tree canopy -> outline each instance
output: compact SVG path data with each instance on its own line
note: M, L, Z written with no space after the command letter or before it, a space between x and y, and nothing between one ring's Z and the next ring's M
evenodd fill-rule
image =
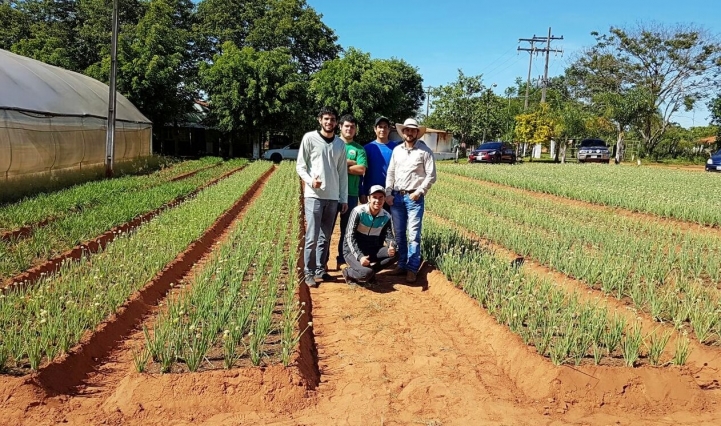
M387 117L392 121L401 121L409 117L415 117L418 109L422 104L424 97L422 78L416 69L404 61L396 59L373 59L369 54L351 47L339 58L325 62L319 71L312 76L310 88L316 107L331 105L336 107L341 115L348 113L354 115L359 122L358 140L364 142L375 138L372 128L375 118L382 115Z
M643 140L646 152L653 151L677 112L691 109L700 101L706 98L712 89L721 85L721 43L705 31L692 25L680 25L669 27L657 24L639 24L635 27L627 28L611 27L608 34L591 33L596 37L596 45L584 51L566 71L566 75L578 96L591 100L595 96L611 93L626 96L631 93L645 93L643 99L650 104L636 109L637 129Z

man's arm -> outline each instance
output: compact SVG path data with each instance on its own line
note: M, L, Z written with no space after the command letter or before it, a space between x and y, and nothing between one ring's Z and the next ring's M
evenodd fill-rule
M339 203L347 206L348 200L348 176L346 163L345 146L343 146L342 152L338 155L337 166L337 170L339 178L339 187L340 191L339 198ZM344 211L340 212L344 214Z
M395 184L395 178L396 166L395 162L396 158L396 148L392 152L387 171L386 178L385 186L386 192L386 197L390 197L392 191Z
M436 170L434 157L432 152L423 150L426 154L424 160L424 167L426 175L419 188L415 191L421 194L421 195L425 195L430 189L432 185L436 180Z
M345 234L345 241L349 247L350 253L355 259L360 260L364 255L361 251L357 243L355 236L355 231L357 227L360 220L360 215L358 214L358 210L354 208L349 216L348 223Z
M363 176L365 173L368 165L366 153L364 149L362 149L357 152L357 156L355 161L351 160L348 160L348 173L354 175ZM353 164L349 163L353 162Z
M299 147L296 165L296 170L301 179L308 185L312 186L313 182L313 177L309 173L308 168L308 163L310 154L308 144L309 143L308 138L304 136Z

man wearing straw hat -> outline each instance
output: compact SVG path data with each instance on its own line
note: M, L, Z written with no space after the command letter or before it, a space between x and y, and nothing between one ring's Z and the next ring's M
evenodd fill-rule
M387 202L391 208L391 213L395 236L398 248L398 265L394 271L396 275L406 274L406 282L415 283L421 263L420 251L422 224L425 197L432 185L436 180L436 170L433 152L419 139L425 132L425 126L420 126L414 118L407 118L403 124L397 124L396 129L404 140L393 151L387 172L386 185Z

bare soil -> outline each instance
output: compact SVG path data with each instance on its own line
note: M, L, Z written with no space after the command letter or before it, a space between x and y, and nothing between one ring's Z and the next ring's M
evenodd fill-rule
M715 386L700 386L694 378L703 365L676 368L556 367L521 342L520 338L501 325L437 271L426 264L414 285L403 283L403 278L380 273L378 286L370 289L344 284L338 271L330 271L336 280L311 290L302 285L299 297L312 307L312 332L306 333L292 368L271 367L184 374L136 374L131 352L143 341L140 331L127 336L80 384L65 392L48 392L35 377L0 377L0 424L45 425L59 423L75 424L148 425L235 425L242 424L321 425L331 424L430 425L715 425L721 418L721 392Z

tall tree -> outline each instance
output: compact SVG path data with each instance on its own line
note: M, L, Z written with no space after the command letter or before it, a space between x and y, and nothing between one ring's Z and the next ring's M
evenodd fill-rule
M653 116L655 112L651 95L645 87L636 87L622 92L610 92L600 93L594 96L595 104L599 107L601 115L609 120L614 125L616 132L616 150L615 161L617 164L621 162L625 145L624 141L626 133L633 124L643 124L643 121L646 117Z
M193 22L193 3L189 0L150 0L147 11L136 26L126 26L120 36L118 44L118 65L117 90L127 96L154 124L154 129L159 132L165 124L174 123L189 111L195 95L193 82L195 62L190 34ZM102 81L108 81L110 62L109 56L103 56L101 62L90 66L86 71L90 75Z
M424 124L449 131L463 144L470 144L481 140L485 122L484 114L485 110L482 97L486 88L483 84L481 75L473 76L467 76L459 69L456 81L447 85L442 85L431 90L433 110L424 122Z
M76 0L43 1L39 0L17 1L17 8L25 14L28 27L27 37L17 40L12 46L12 51L21 55L33 58L44 62L71 70L77 71L79 67L77 61L78 57L74 49L76 42L74 29L77 24L77 16L75 12Z
M716 139L715 144L717 148L721 147L721 91L716 96L716 97L709 101L708 106L709 110L711 114L711 124L717 126Z
M588 49L575 61L566 74L578 95L589 99L599 93L622 93L633 88L644 89L649 93L652 104L649 108L644 108L638 128L647 152L652 152L671 122L674 114L682 110L690 110L714 88L721 84L721 43L702 29L692 25L678 25L673 27L651 24L640 24L630 29L611 27L608 34L591 33L596 37L596 45Z
M394 121L400 121L406 118L415 116L424 98L421 77L417 70L401 60L395 59L386 60L380 59L372 59L369 54L350 47L341 58L325 62L319 71L311 77L311 91L317 106L331 105L337 108L340 114L352 113L360 123L358 140L365 142L375 137L371 129L373 121L378 115L384 115Z
M516 122L515 133L519 140L528 142L534 144L546 144L553 138L557 136L557 122L548 103L542 103L532 112L522 114L516 117Z
M14 0L4 2L0 3L0 49L11 50L13 46L21 40L27 39L30 35L30 16L21 9L21 5L22 1Z
M561 162L565 163L565 156L568 139L576 139L583 136L587 133L586 125L586 121L588 114L584 109L582 105L576 102L569 101L563 103L554 113L556 118L555 123L555 129L554 133L558 137L560 149L556 151L556 156L555 160L558 161L560 156Z
M298 72L298 66L287 49L274 49L270 51L258 51L250 47L239 48L231 42L226 42L219 53L215 55L211 64L202 63L199 74L201 83L207 92L212 107L212 117L220 129L227 131L238 130L260 133L271 130L280 131L292 131L287 127L302 120L305 115L307 85L302 74Z
M299 64L301 72L308 73L316 71L325 60L336 58L341 50L334 32L322 22L322 17L303 0L203 0L198 7L198 31L201 35L198 41L204 50L206 59L210 60L213 54L217 53L226 41L231 41L239 48L249 46L258 51L286 48Z

